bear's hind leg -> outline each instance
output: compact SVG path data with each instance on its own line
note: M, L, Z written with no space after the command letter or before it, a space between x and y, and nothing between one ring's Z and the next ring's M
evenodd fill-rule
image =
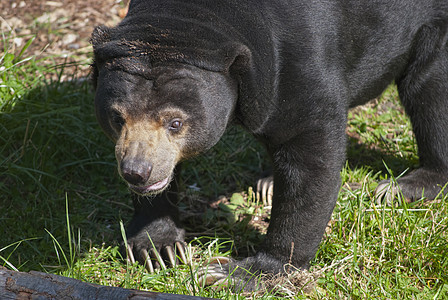
M435 27L424 27L420 34L419 46L415 50L413 61L403 77L397 83L400 97L405 109L411 120L418 147L418 153L420 160L420 168L397 180L401 192L407 201L414 201L419 199L423 196L428 199L436 198L448 181L448 45L445 38L438 34L442 31ZM388 188L390 182L382 181L377 188L377 195L381 197L385 194L385 198L391 200L397 192L397 188L392 186L386 194L383 190ZM446 42L444 46L436 46L442 41ZM448 189L443 189L444 193L448 193Z

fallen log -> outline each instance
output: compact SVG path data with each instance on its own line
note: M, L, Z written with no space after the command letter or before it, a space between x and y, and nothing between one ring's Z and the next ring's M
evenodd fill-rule
M135 290L116 287L111 287L88 283L74 279L56 275L33 271L28 273L12 271L0 266L0 299L15 299L19 300L26 299L38 299L42 300L49 299L59 299L84 300L88 299L97 300L125 299L138 300L150 299L165 300L177 300L184 299L188 300L211 299L209 298L170 294Z

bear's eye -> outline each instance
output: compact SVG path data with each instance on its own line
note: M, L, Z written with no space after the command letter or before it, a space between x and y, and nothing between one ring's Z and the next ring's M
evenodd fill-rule
M168 127L169 130L173 132L177 132L181 129L183 124L181 120L179 119L173 119L170 123Z
M125 121L119 112L115 111L113 111L111 117L112 124L115 128L120 129L122 128L125 123Z

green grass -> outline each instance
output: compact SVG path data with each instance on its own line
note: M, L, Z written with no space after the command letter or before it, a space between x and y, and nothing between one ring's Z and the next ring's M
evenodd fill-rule
M68 75L63 66L48 67L49 56L44 62L28 55L25 46L22 53L11 53L8 37L4 35L0 59L0 222L0 263L6 267L22 271L39 270L64 275L94 283L163 292L222 298L267 298L286 297L321 299L442 299L448 296L448 247L447 243L448 205L446 197L433 202L419 202L392 207L378 206L372 195L378 181L391 176L396 176L417 165L416 147L408 121L400 107L395 87L389 88L379 100L350 112L348 126L349 142L347 163L341 174L343 184L330 225L311 268L311 280L315 287L301 290L293 285L299 281L294 273L278 287L256 294L233 295L226 289L218 291L198 285L195 275L198 268L211 257L219 255L241 257L253 254L262 237L269 209L265 208L254 199L250 188L263 170L269 169L269 163L263 148L248 134L237 128L230 129L221 142L208 153L186 163L183 172L185 190L181 195L185 200L180 206L185 225L190 233L188 251L193 263L149 274L139 265L130 265L121 259L118 249L121 220L128 221L132 214L129 193L117 174L112 144L99 129L93 113L93 91L89 82L78 80L75 75L65 82L61 80L63 74ZM227 197L216 202L220 195Z

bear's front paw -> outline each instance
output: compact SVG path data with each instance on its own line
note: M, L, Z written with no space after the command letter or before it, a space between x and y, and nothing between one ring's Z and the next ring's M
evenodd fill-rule
M127 243L122 245L122 252L131 263L140 262L150 272L154 272L154 270L160 268L165 269L168 262L173 267L178 263L179 259L182 264L187 262L184 239L185 231L177 226L170 218L160 218L142 226L139 218L135 216L130 225L128 231Z
M390 206L397 204L396 198L403 198L402 201L411 202L418 200L424 197L428 200L432 200L447 193L447 189L445 187L448 181L448 177L447 172L439 172L420 168L394 181L388 180L384 180L379 183L375 191L375 197L378 203L379 204L384 203Z
M211 260L208 265L200 268L197 274L199 284L203 286L212 286L218 289L220 289L225 286L230 287L234 292L253 291L263 289L265 285L264 280L269 278L278 273L284 273L284 264L269 255L262 253L258 253L256 256L247 258L243 260L239 261L223 258L216 258Z

